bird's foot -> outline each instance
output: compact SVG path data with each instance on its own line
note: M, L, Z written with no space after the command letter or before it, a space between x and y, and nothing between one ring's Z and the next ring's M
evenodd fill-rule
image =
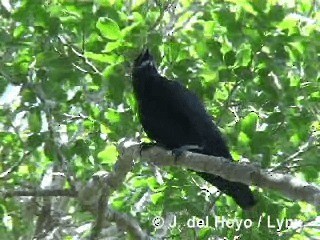
M150 148L159 145L155 142L151 142L145 143L147 142L144 142L140 143L140 153L139 151L140 157L142 152L142 151L146 150Z
M173 149L172 151L172 155L174 155L175 159L175 163L177 162L179 157L186 151L193 151L197 150L198 151L203 149L204 148L197 145L185 145L183 146L182 146L178 148Z

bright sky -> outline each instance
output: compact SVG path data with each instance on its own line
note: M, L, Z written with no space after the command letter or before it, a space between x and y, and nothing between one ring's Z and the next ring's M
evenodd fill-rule
M16 100L19 94L20 88L21 88L20 86L16 86L11 84L8 84L4 93L1 95L0 100L0 106L6 104L10 104L14 102L14 100Z

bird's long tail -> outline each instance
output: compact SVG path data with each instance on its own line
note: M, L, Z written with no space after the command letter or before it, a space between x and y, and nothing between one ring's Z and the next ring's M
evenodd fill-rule
M256 201L250 189L247 185L237 182L232 182L224 179L218 176L213 175L208 173L200 172L196 173L200 176L205 180L215 186L222 192L232 197L236 202L242 209L249 209L255 205Z

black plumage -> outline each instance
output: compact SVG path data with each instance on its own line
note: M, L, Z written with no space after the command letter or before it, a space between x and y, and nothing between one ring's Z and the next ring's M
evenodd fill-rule
M232 157L226 144L222 137L220 132L196 95L178 82L169 80L159 74L152 56L147 49L135 60L132 73L134 93L138 103L138 107L139 117L142 125L149 138L164 146L169 149L176 149L188 145L196 145L200 148L192 151L204 154L223 157L232 160ZM248 186L241 183L227 181L221 177L206 173L197 173L204 179L215 186L221 191L233 198L241 208L246 209L252 207L255 203L254 197Z

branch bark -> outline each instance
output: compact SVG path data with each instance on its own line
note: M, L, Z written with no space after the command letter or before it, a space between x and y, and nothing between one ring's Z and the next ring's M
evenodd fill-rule
M140 158L144 161L152 163L161 166L176 166L185 167L192 170L210 173L220 176L230 181L239 182L249 185L257 186L262 188L275 190L280 192L285 196L293 200L299 200L307 202L315 206L320 206L320 187L306 182L287 174L268 172L250 164L239 164L221 157L210 156L191 152L186 152L175 161L175 158L172 154L172 152L156 146L140 152L140 144L128 141L120 144L119 151L123 154L122 159L130 160Z

